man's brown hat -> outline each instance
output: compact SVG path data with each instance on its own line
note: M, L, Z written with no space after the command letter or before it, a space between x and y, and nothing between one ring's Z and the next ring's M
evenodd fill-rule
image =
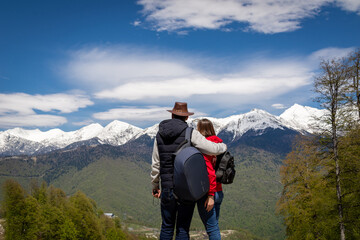
M183 102L175 102L175 104L172 110L167 110L167 111L179 116L189 116L195 114L192 112L188 112L187 103Z

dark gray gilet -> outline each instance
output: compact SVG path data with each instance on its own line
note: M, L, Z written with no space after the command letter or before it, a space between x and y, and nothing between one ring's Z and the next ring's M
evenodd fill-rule
M175 158L174 154L180 144L184 142L185 138L185 130L188 126L187 123L178 119L170 119L162 121L159 125L159 131L156 136L157 143L158 147L160 162L160 172L161 188L173 188L174 186L173 180L174 170L174 158Z

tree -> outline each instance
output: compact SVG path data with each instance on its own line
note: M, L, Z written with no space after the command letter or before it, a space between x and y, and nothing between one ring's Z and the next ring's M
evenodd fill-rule
M103 235L102 235L100 223L98 219L96 203L92 199L88 198L85 194L80 191L78 191L70 198L70 202L73 206L73 210L70 214L73 221L78 231L79 237L81 239L103 239Z
M345 240L345 229L342 197L341 180L341 168L339 162L339 154L338 150L339 138L339 134L343 132L346 129L349 117L349 114L347 106L348 100L348 91L349 87L348 82L348 75L349 73L346 65L343 59L333 59L331 60L323 60L320 65L321 72L315 80L315 92L319 93L318 101L322 107L328 110L328 114L321 120L324 124L323 132L331 138L331 142L328 146L330 155L335 164L335 173L336 191L338 210L337 208L338 213L340 233L340 239Z
M332 190L335 191L335 187L330 184L327 177L331 168L328 164L328 157L321 145L318 138L302 137L296 138L293 150L288 154L280 171L281 181L284 186L281 197L277 204L278 212L285 217L285 223L287 227L287 235L289 240L294 239L327 239L338 239L336 216L332 210L336 204L336 198L331 194Z
M26 216L25 207L25 192L23 188L16 181L12 180L7 180L4 184L3 188L4 196L3 208L6 221L5 228L6 229L5 234L6 239L24 239L25 233L25 220Z
M360 239L360 228L359 230L360 222L360 136L360 126L358 125L345 135L341 140L342 140L339 145L339 157L340 163L343 173L342 172L343 192L344 213L345 221L345 225L347 232L347 236L351 239Z
M284 187L281 197L278 202L278 210L285 218L288 239L340 239L360 239L360 233L359 228L360 220L360 123L354 122L354 103L360 110L358 100L354 101L354 96L359 96L359 50L346 59L334 59L321 62L320 66L321 70L314 83L315 90L320 96L316 99L327 112L323 117L316 119L320 130L317 135L310 137L302 137L296 140L292 152L288 154L280 173Z
M26 240L47 239L62 239L66 240L85 239L94 239L98 240L105 239L118 240L131 238L122 231L119 219L111 219L103 215L102 211L97 208L95 201L89 198L83 193L79 191L69 198L66 195L62 190L51 186L48 188L44 182L40 187L36 182L31 182L31 195L27 195L23 188L19 184L13 180L7 180L4 185L4 197L3 208L5 220L5 239L22 239Z
M351 94L354 99L352 99L352 101L356 107L357 108L359 120L360 120L360 48L350 54L348 58L350 76L349 74L350 86L350 90L352 94Z

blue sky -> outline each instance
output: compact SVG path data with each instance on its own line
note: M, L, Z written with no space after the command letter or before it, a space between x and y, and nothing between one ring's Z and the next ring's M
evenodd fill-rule
M224 117L249 111L253 108L260 108L277 115L295 103L317 107L313 102L312 83L318 69L320 58L341 57L359 47L360 31L360 0L306 0L302 1L276 0L187 0L59 1L4 1L0 2L0 131L16 127L48 129L57 127L67 131L95 122L105 125L116 119L145 128L170 116L165 109L171 109L175 101L186 101L196 116Z

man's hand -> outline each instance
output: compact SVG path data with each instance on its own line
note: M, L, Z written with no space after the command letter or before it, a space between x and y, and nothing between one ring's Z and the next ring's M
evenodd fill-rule
M214 196L208 196L206 202L205 200L205 205L206 211L210 212L214 206Z
M158 198L160 198L161 192L161 190L159 189L153 189L152 192L153 197Z

